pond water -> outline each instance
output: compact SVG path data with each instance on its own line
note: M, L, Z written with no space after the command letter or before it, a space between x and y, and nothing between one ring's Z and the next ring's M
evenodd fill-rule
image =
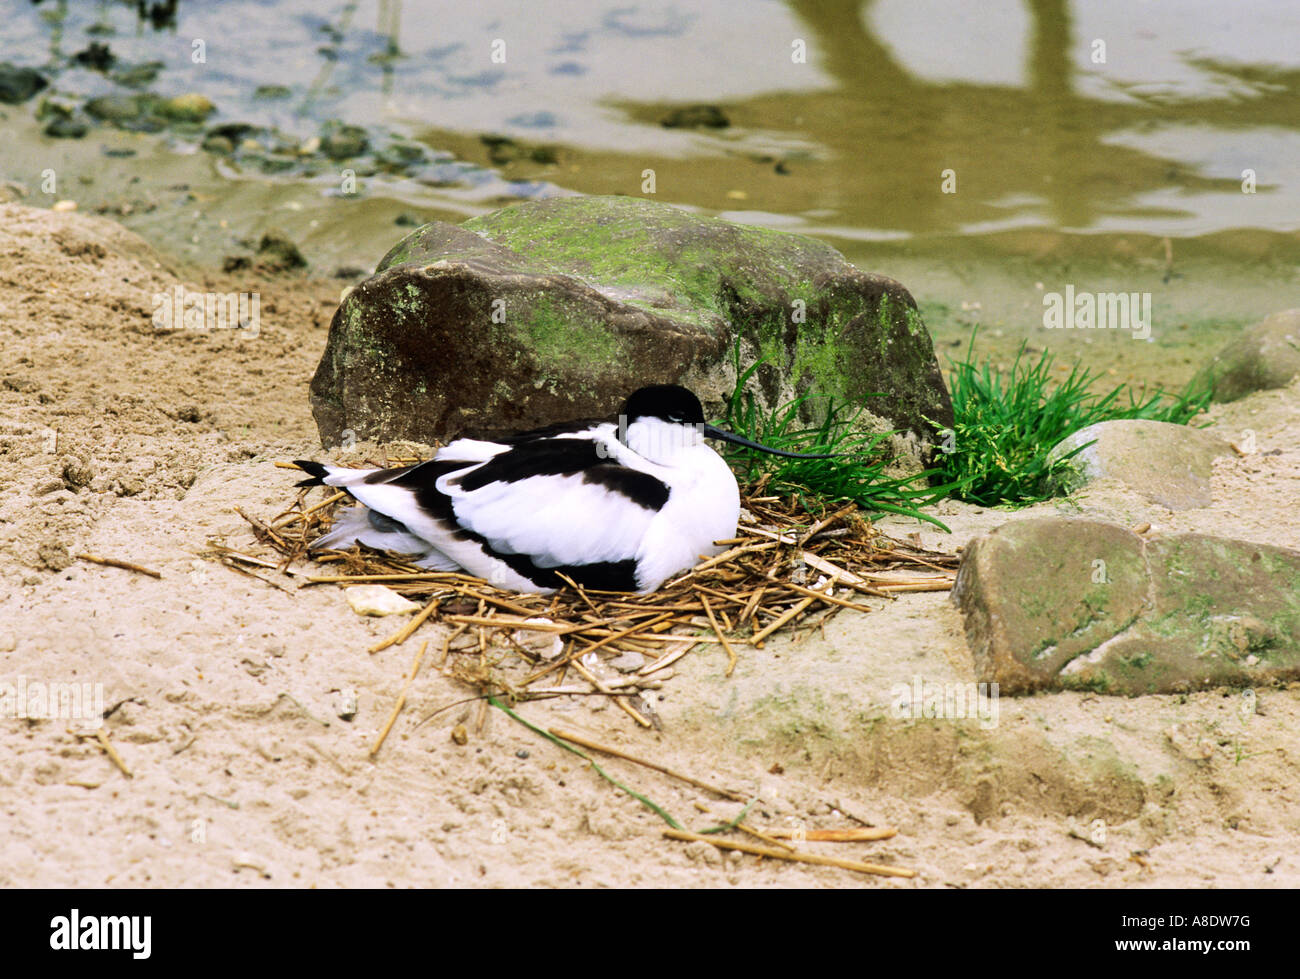
M81 140L51 140L32 117L42 97L8 109L1 175L34 189L51 164L75 172L78 202L117 209L125 221L176 252L217 263L237 239L274 224L291 232L316 266L370 266L403 231L397 218L461 220L517 199L572 192L645 194L650 170L655 198L728 218L822 236L863 267L899 277L919 299L940 347L954 346L977 324L988 341L1063 346L1096 362L1177 380L1198 353L1243 324L1300 300L1300 6L1291 0L1246 3L1029 0L754 0L690 4L600 0L442 2L438 0L220 0L209 2L11 0L0 33L0 60L44 70L67 105L108 94L201 92L217 106L204 126L148 132L97 127ZM1153 293L1155 328L1145 345L1124 336L1043 335L1041 296L1064 287ZM364 128L371 154L360 162L322 157L312 142L341 123ZM258 138L249 152L200 151L206 131L245 123ZM665 126L676 110L708 105L699 126ZM419 158L374 161L385 147L422 146ZM355 193L340 191L344 169L356 174Z

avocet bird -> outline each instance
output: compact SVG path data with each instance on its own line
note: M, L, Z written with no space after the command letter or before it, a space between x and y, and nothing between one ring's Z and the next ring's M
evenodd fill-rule
M691 391L673 384L639 388L625 402L618 422L589 419L554 425L493 440L459 439L440 449L432 460L409 467L361 470L297 461L312 477L298 486L330 485L343 489L364 506L344 511L332 529L312 544L312 549L342 547L354 542L414 556L415 564L434 570L464 570L511 591L550 593L563 585L561 573L582 586L599 590L653 592L669 577L722 550L715 542L736 536L740 498L735 477L723 459L702 441L708 436L778 455L799 458L826 458L770 448L705 423L701 403Z

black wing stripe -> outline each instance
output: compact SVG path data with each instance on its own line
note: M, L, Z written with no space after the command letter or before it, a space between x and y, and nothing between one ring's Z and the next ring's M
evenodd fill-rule
M661 509L669 497L669 487L656 477L621 465L600 453L598 444L590 439L555 438L518 445L495 457L457 480L459 486L466 492L471 492L495 482L512 483L536 476L571 475L582 473L584 483L599 485L622 495L639 506L654 511Z
M636 579L637 562L633 559L544 568L537 566L529 555L501 553L484 536L457 524L451 498L437 489L436 482L440 477L477 463L454 460L431 460L418 465L395 470L380 470L365 479L367 483L388 483L411 491L419 508L446 528L451 536L478 544L488 554L505 564L518 574L542 588L561 588L566 585L559 575L565 575L583 587L595 590L635 592L640 587ZM597 468L602 474L586 481L600 483L625 494L643 506L648 505L631 494L636 491L643 499L667 499L669 489L654 477L607 462ZM376 522L376 512L371 508L371 524L398 524L385 514ZM584 444L593 455L596 447L588 440L561 440ZM545 459L550 453L542 453L538 459ZM513 455L516 449L502 455Z

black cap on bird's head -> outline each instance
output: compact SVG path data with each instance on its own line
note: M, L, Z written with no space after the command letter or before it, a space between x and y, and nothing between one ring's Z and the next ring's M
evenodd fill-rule
M643 418L655 418L669 423L696 426L705 437L717 439L782 457L806 459L834 458L836 454L803 454L769 447L709 424L705 423L702 405L696 395L687 389L678 385L665 384L642 387L627 398L621 413L629 424Z

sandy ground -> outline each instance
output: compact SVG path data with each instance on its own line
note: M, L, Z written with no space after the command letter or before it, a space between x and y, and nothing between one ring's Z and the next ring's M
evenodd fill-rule
M401 689L414 644L366 653L398 623L355 616L338 590L249 579L201 556L211 540L255 548L238 508L265 518L286 504L294 476L272 463L320 451L306 396L340 284L288 278L238 281L171 265L111 221L0 206L0 681L100 682L110 714L104 728L134 776L129 779L64 721L0 718L0 884L11 886L519 886L1295 886L1300 883L1300 688L1121 699L1069 693L999 701L997 721L895 718L889 708L897 683L971 681L973 672L956 613L941 594L910 595L834 619L824 632L747 651L730 679L721 653L692 652L658 693L662 732L643 732L599 697L526 704L519 711L535 723L560 725L761 798L749 818L759 828L846 827L856 818L899 828L894 840L867 844L805 844L811 850L918 869L910 881L756 859L662 839L663 821L560 750L494 710L480 730L472 703L427 716L470 692L427 666L411 687L408 706L376 761L366 752ZM1236 440L1249 428L1260 451L1216 464L1213 507L1174 515L1112 485L1023 513L1082 511L1134 523L1215 532L1298 547L1300 387L1216 409L1217 429ZM149 320L153 295L180 281L193 288L261 292L260 333L156 331ZM734 815L741 807L620 760L605 768L696 829ZM945 551L1013 516L948 502L939 509L954 535L893 522ZM161 580L71 559L87 551L158 570ZM449 737L458 722L470 727L466 746Z

